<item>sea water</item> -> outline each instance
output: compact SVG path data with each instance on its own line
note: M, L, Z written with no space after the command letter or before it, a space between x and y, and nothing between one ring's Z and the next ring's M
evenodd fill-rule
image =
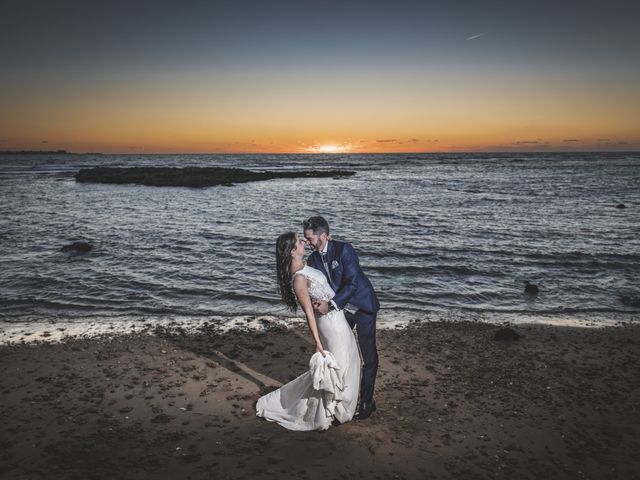
M192 322L222 322L226 319L294 316L279 301L274 264L275 238L286 230L301 233L301 221L312 215L323 215L329 221L333 238L352 242L381 302L381 320L395 323L456 312L484 319L537 318L564 316L601 320L622 314L633 320L640 308L640 154L634 153L455 154L303 155L20 155L0 154L0 323L6 329L18 324L135 325L187 317ZM337 178L281 179L207 188L160 187L75 183L77 170L96 166L215 166L265 170L344 169L357 172L354 176ZM76 241L88 241L94 248L85 254L63 252L62 247ZM526 281L540 286L535 297L523 292Z

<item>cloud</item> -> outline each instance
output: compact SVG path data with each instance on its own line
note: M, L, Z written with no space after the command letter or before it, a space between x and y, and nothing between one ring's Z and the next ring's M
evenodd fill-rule
M46 144L49 142L46 140L42 140L41 142L42 144Z
M550 143L548 142L544 142L539 139L537 140L532 140L518 141L511 143L514 145L547 145Z
M479 33L481 34L474 35L466 38L466 41L469 41L474 40L481 37L485 35L485 33Z
M575 139L564 139L563 142L566 143L573 143L578 142L581 140Z
M600 146L619 146L626 145L629 143L626 141L614 141L610 139L598 139L597 142L598 142Z
M376 142L379 143L396 143L398 142L397 139L377 139Z
M471 150L494 152L503 151L507 152L550 151L558 147L548 142L538 141L521 141L519 142L515 142L504 144L491 144L483 146L471 147Z

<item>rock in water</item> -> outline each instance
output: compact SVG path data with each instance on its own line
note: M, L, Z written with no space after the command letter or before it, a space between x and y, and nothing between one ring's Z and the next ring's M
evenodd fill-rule
M539 288L537 285L527 282L524 289L525 293L532 295L537 295L539 292Z
M69 245L63 246L61 250L66 252L69 251L74 251L80 253L85 253L91 251L93 247L92 245L86 242L80 241L73 243Z
M619 204L615 206L617 207L614 208L621 209L625 209L626 207L626 205L622 203Z
M496 332L493 337L493 340L498 341L509 341L518 340L522 336L511 328L502 328L497 331Z
M620 300L624 305L637 308L640 307L640 297L634 297L630 295L622 295L621 297L620 295Z
M282 178L314 178L351 176L356 173L352 171L333 170L285 171L253 171L236 168L208 167L135 167L127 168L105 167L96 167L88 169L81 169L75 176L77 182L87 182L113 184L137 184L149 186L168 187L189 187L200 188L220 185L227 186L232 186L237 183L242 183Z

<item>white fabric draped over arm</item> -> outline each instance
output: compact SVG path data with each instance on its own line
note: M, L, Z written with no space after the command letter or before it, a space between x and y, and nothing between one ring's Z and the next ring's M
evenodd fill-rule
M327 412L332 415L338 402L342 400L342 393L344 389L344 385L342 372L333 355L329 352L325 351L325 357L318 351L311 357L309 365L311 375L313 379L313 389L322 391L324 396Z

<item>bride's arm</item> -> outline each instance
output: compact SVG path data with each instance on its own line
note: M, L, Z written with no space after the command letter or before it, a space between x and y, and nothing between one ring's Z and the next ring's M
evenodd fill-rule
M308 290L307 279L302 275L296 275L293 281L293 289L296 296L305 313L306 318L311 332L316 345L316 351L321 353L324 355L323 351L324 351L318 332L317 325L311 300Z

